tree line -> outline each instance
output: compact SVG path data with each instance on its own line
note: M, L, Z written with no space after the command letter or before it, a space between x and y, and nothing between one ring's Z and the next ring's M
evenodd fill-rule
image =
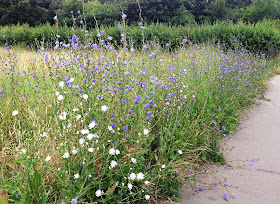
M31 26L34 26L46 23L72 26L73 23L80 24L86 23L88 27L94 27L98 24L107 25L112 25L122 20L122 14L126 14L126 20L127 24L132 25L138 24L141 20L147 23L154 23L158 22L165 23L169 23L175 25L186 25L190 24L228 20L235 22L241 19L245 21L253 23L266 19L275 19L280 17L280 0L0 0L0 25L21 24L27 23ZM139 15L141 12L141 18Z

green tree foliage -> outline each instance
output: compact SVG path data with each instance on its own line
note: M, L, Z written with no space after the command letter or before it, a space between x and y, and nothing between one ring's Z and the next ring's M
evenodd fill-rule
M54 16L58 16L59 25L73 25L73 19L76 18L76 22L79 26L80 21L86 22L89 28L96 25L96 18L99 25L112 25L121 21L121 15L123 11L127 16L126 23L130 25L134 25L138 24L140 20L139 13L140 12L137 0L0 0L0 25L15 24L19 23L21 24L26 23L33 26L48 22L54 24ZM250 22L256 22L266 18L271 19L280 17L280 0L139 0L142 12L142 17L146 23L153 23L157 22L175 24L187 25L195 23L202 23L206 21L213 23L218 20L231 20L236 23L241 19ZM84 15L77 14L78 10Z
M81 12L82 14L83 9L83 5L84 1L82 0L62 0L60 7L57 11L58 18L60 22L64 24L64 23L69 26L73 25L72 14L73 13L74 15L78 13L76 12ZM81 15L78 15L78 19L77 17L76 19L78 23L82 20L79 16Z
M32 26L38 25L38 24L47 22L48 18L48 8L50 4L50 1L36 0L12 0L14 1L3 0L0 5L0 23L1 25L23 23L28 23Z
M212 22L216 20L224 20L228 19L229 8L228 8L226 4L228 2L225 0L215 0L211 2L207 8L207 10L209 18Z
M244 19L250 22L256 22L266 18L269 19L271 19L277 16L279 11L279 0L253 0L252 6L248 7L246 10L244 17ZM277 7L278 5L278 9Z
M109 3L103 3L103 5L100 1L96 0L92 0L94 1L88 1L88 2L84 4L84 8L87 21L87 25L90 27L95 27L96 23L95 19L96 20L98 21L98 24L107 25L113 25L115 22L120 20L121 16L121 14L120 5L116 3L117 4Z

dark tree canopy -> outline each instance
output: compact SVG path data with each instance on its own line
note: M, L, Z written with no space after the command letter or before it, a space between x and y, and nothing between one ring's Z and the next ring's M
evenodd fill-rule
M0 0L0 25L14 24L21 23L19 24L27 23L33 26L48 22L51 24L55 23L54 17L57 15L59 24L73 25L72 13L75 17L78 25L81 20L85 21L89 27L94 27L96 23L95 18L101 24L109 25L121 21L121 15L123 11L127 15L126 22L129 24L136 24L140 22L138 1L141 6L143 19L147 23L151 23L158 22L174 24L182 24L203 23L204 21L213 22L219 20L228 20L237 21L241 19L250 22L256 22L266 18L270 19L279 18L279 14L280 0L138 0L49 0ZM83 17L81 19L77 11L80 11Z

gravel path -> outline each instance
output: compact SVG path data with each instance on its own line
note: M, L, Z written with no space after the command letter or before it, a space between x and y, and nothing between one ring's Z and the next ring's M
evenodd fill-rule
M221 204L225 203L244 204L280 204L280 77L279 75L271 79L271 83L266 93L266 98L272 100L264 102L261 106L256 106L247 112L247 116L241 124L241 130L234 135L227 139L226 143L222 149L225 157L229 165L227 167L221 166L216 166L211 168L209 173L198 178L206 189L198 192L187 192L182 189L181 196L181 201L177 204Z

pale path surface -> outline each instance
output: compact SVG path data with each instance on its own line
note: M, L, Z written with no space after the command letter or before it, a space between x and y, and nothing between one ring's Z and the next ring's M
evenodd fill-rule
M181 201L177 204L218 204L230 203L239 204L280 204L280 76L277 76L272 79L265 96L272 101L265 101L261 106L257 106L248 111L247 115L241 124L242 129L228 139L222 150L228 163L228 167L212 167L216 171L207 175L200 179L204 182L208 183L203 191L198 192L187 192L182 190L181 195ZM218 180L222 182L218 187L214 187ZM228 201L223 199L225 193L227 193ZM226 180L227 187L223 186Z

